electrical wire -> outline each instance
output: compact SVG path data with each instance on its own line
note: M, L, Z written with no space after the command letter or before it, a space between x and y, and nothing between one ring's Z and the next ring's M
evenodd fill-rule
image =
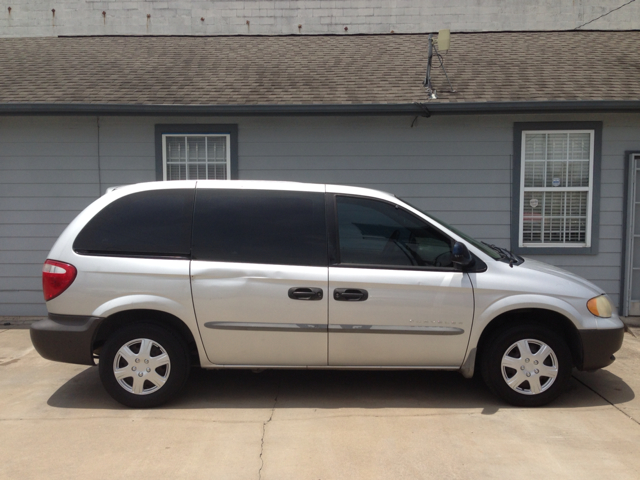
M439 68L444 69L444 59L443 57L437 49L436 45L434 43L433 46L433 50L440 64L439 67L437 64L435 68ZM425 86L431 84L431 75L429 71L429 74L425 82L424 81Z
M606 13L590 21L578 26L573 29L577 30L604 17L615 11L620 9L631 3L635 2L637 0L631 0L626 3L614 9L613 9Z
M429 37L429 54L427 66L427 71L423 85L427 88L427 92L429 96L429 100L432 98L436 98L435 94L436 90L432 86L431 79L432 59L434 54L439 61L440 65L436 65L435 68L441 68L444 73L448 83L449 83L450 89L449 93L456 93L456 92L452 85L444 66L444 58L442 54L438 51L436 44L432 39L431 34Z
M416 115L411 124L411 128L413 128L417 121L420 116L427 118L431 117L431 113L425 103L417 102L413 102L415 106L416 106L422 110L423 110L423 114L421 115Z
M434 46L434 50L438 59L440 63L440 66L436 68L444 68L444 59L443 55L439 52L435 45Z
M441 68L444 72L450 87L451 88L450 93L457 93L451 84L451 83L446 72L446 69L444 67L444 59L443 55L439 52L436 46L436 45L433 46L435 54L437 57L440 64L439 66L436 66L436 68ZM429 76L429 81L430 79L430 74Z
M425 77L424 86L430 88L431 84L431 70L432 66L431 64L429 70L428 68L428 73L426 79ZM433 50L435 53L436 57L439 57L439 55L436 48L435 49L435 45L432 46ZM441 68L443 64L441 59L440 62L440 67L436 66L436 68ZM430 58L433 58L433 54L432 57Z

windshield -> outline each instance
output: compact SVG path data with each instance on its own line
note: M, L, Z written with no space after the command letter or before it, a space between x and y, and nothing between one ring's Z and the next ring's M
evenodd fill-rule
M454 227L426 212L403 199L401 199L403 202L424 214L428 217L441 225L446 228L450 230L481 251L492 258L499 261L502 257L498 252L487 245L480 242Z

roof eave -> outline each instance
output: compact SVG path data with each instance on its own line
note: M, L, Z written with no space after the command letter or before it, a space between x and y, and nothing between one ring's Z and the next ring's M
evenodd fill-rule
M459 102L455 103L435 102L420 102L397 104L309 104L287 105L163 105L76 103L0 103L0 114L5 115L180 115L233 116L256 115L395 115L436 114L441 115L464 114L531 113L605 112L640 112L640 100L606 100L604 101L526 101L504 102Z

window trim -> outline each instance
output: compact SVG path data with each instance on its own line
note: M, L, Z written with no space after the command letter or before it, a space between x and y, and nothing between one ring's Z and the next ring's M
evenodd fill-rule
M525 187L525 169L521 167L520 190L520 206L523 207L525 193L533 191L546 192L556 191L561 192L566 192L575 191L588 193L587 207L585 240L584 244L580 243L546 243L543 241L540 243L525 243L523 238L524 232L524 215L520 208L518 212L519 220L519 235L518 244L520 248L549 248L549 246L559 248L589 248L591 245L591 226L593 191L593 158L594 138L595 134L594 130L523 130L522 135L521 158L525 161L525 151L526 147L525 136L529 134L540 134L561 133L565 134L576 133L588 133L590 137L589 168L589 185L586 187Z
M238 124L155 124L155 130L156 175L156 181L166 181L165 136L168 135L189 136L216 135L227 135L229 138L229 146L227 154L229 169L226 177L231 180L239 179L238 172Z
M602 142L602 122L546 122L522 123L516 122L514 126L512 178L511 246L511 250L516 254L545 255L565 255L569 254L594 255L598 253L599 243L599 233L601 162ZM565 132L586 132L592 132L592 144L590 174L590 197L587 216L587 247L574 244L563 246L559 244L545 244L553 246L523 244L522 220L521 211L524 196L523 177L524 173L523 162L524 134L532 132L540 133Z

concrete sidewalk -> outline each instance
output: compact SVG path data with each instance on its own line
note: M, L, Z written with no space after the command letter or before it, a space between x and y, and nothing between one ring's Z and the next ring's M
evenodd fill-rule
M139 479L357 479L576 478L583 480L609 478L640 479L640 402L634 393L640 390L640 339L640 330L631 328L613 366L595 373L575 372L569 391L551 406L537 409L513 408L492 397L480 381L470 381L455 373L427 372L267 371L259 374L243 371L193 371L184 395L176 402L156 410L129 410L114 402L102 389L96 368L61 364L44 360L32 349L27 329L0 330L0 479L116 479L129 477Z

